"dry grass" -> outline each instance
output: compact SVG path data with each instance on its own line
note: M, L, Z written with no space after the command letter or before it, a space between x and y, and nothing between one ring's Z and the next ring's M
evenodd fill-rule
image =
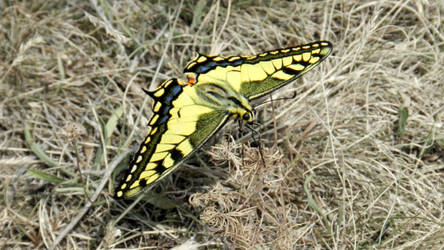
M256 1L197 1L181 5L179 1L155 1L151 3L132 1L83 1L0 1L0 142L1 190L0 247L5 248L171 248L225 248L290 249L309 248L350 249L354 248L441 249L444 244L444 3L438 0L410 1L307 1L263 3ZM246 54L318 40L329 40L335 45L333 55L302 79L274 93L273 99L291 96L296 90L298 97L266 103L258 107L264 165L250 135L236 136L236 123L226 127L213 142L152 191L149 199L140 202L119 219L127 205L116 203L112 198L112 167L124 167L128 160L127 148L138 144L145 135L150 100L141 91L141 87L152 88L165 79L183 76L182 69L197 49L203 53ZM399 114L409 114L406 124Z

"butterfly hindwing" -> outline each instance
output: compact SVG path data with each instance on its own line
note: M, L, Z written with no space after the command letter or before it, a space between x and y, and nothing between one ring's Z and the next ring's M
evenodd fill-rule
M252 100L267 94L289 83L302 75L317 65L327 57L332 52L332 46L330 42L324 41L320 41L309 44L266 52L253 56L212 57L200 55L190 62L185 69L185 73L196 73L194 77L197 83L201 83L221 81L231 85L235 90L248 99Z
M153 107L153 115L149 123L151 130L135 155L128 170L116 190L116 196L117 198L134 196L144 188L151 185L166 176L172 171L207 140L221 127L228 117L227 113L222 110L212 108L199 102L196 90L193 86L184 86L178 83L176 79L165 81L157 90L147 93L154 98Z

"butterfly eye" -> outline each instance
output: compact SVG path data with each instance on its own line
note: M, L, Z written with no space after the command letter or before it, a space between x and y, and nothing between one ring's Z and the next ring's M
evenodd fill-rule
M251 118L249 113L244 113L242 117L242 119L246 121L250 121Z

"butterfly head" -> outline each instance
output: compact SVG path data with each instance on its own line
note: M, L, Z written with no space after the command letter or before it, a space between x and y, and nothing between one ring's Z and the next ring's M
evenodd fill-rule
M254 119L254 112L249 103L247 101L246 105L238 105L239 104L241 103L237 102L237 104L238 106L234 106L228 107L228 111L231 115L234 118L242 123L246 123L250 124L253 123Z

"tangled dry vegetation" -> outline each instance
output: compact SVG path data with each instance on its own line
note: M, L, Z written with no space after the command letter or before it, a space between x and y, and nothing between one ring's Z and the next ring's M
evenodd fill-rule
M437 0L411 1L272 1L170 1L37 1L0 1L0 144L1 188L0 247L5 248L163 248L290 249L309 248L350 249L354 248L437 249L444 246L444 2ZM313 41L321 39L334 43L334 53L318 67L297 81L273 93L273 103L268 96L257 103L261 149L248 131L237 133L237 123L231 124L170 177L164 180L137 204L115 202L112 198L113 168L124 168L129 160L128 148L135 147L145 137L150 101L140 88L152 89L165 79L183 76L182 69L195 52L251 55L262 51Z

